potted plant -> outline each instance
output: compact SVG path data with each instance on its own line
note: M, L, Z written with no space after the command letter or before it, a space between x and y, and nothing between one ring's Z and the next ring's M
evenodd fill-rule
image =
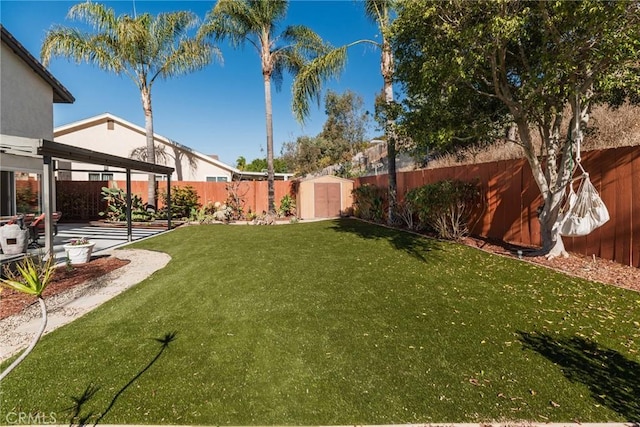
M91 256L94 245L95 247L95 242L90 242L86 237L82 237L77 239L73 239L63 246L66 252L67 257L70 263L73 265L86 263L90 261Z

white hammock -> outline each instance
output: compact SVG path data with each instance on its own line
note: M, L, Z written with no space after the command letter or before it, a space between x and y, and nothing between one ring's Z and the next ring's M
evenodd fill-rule
M584 172L581 178L578 178L581 182L576 193L573 188L573 181L569 186L569 191L563 211L559 216L558 220L559 226L559 233L563 236L573 237L587 235L597 228L606 223L610 218L607 208L591 182L588 173Z

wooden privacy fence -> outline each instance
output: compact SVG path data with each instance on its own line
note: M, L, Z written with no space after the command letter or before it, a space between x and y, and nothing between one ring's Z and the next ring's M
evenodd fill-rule
M116 186L121 189L126 189L126 181L57 181L57 209L62 211L64 219L88 220L100 218L99 213L106 209L106 202L102 201L101 192L102 187ZM229 194L228 187L232 187L236 193L244 202L244 209L246 213L250 208L252 212L261 213L268 210L268 181L208 182L172 181L170 186L182 188L188 186L193 187L199 196L199 202L203 205L210 202L225 202ZM287 194L292 194L294 181L275 181L275 200L277 209L282 197ZM137 195L146 201L147 189L147 181L131 181L132 194ZM166 192L167 182L163 181L157 183L158 194ZM159 208L163 208L161 197L158 197Z
M409 189L446 179L457 179L465 181L478 180L486 201L484 212L474 212L478 221L472 231L473 234L525 245L541 245L540 228L536 212L542 201L539 190L533 178L528 162L524 159L469 165L397 173L398 194L401 198ZM608 209L611 217L610 221L587 236L570 238L563 238L567 250L589 256L593 255L640 268L640 147L622 147L612 149L591 151L583 154L582 163ZM355 179L355 186L370 184L386 187L388 183L388 175L381 175Z

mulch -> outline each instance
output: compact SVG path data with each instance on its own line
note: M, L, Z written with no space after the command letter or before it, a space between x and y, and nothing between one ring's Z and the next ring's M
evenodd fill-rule
M466 237L462 243L494 254L517 258L519 249L523 251L522 261L538 264L572 276L628 289L640 292L640 268L622 264L593 256L589 257L571 252L569 258L560 257L551 259L541 256L525 256L532 248L519 246L502 241L472 237Z
M130 260L124 260L111 256L104 256L100 257L95 257L89 262L84 264L71 266L64 265L56 268L49 284L43 293L44 298L58 294L68 289L84 283L88 280L102 276L125 265L129 264ZM18 292L8 288L2 287L0 290L0 319L2 319L20 312L37 301L35 297Z

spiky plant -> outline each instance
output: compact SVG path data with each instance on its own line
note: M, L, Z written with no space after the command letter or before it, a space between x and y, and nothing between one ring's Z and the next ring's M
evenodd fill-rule
M42 294L49 283L54 270L53 261L53 257L49 257L45 263L40 259L38 263L34 262L31 257L27 257L16 266L17 274L8 269L5 269L5 274L8 278L0 278L0 285L14 290L23 293L37 297L40 307L42 315L41 326L32 340L30 344L14 362L5 369L0 375L0 382L16 367L21 363L34 348L44 332L47 324L47 309Z

